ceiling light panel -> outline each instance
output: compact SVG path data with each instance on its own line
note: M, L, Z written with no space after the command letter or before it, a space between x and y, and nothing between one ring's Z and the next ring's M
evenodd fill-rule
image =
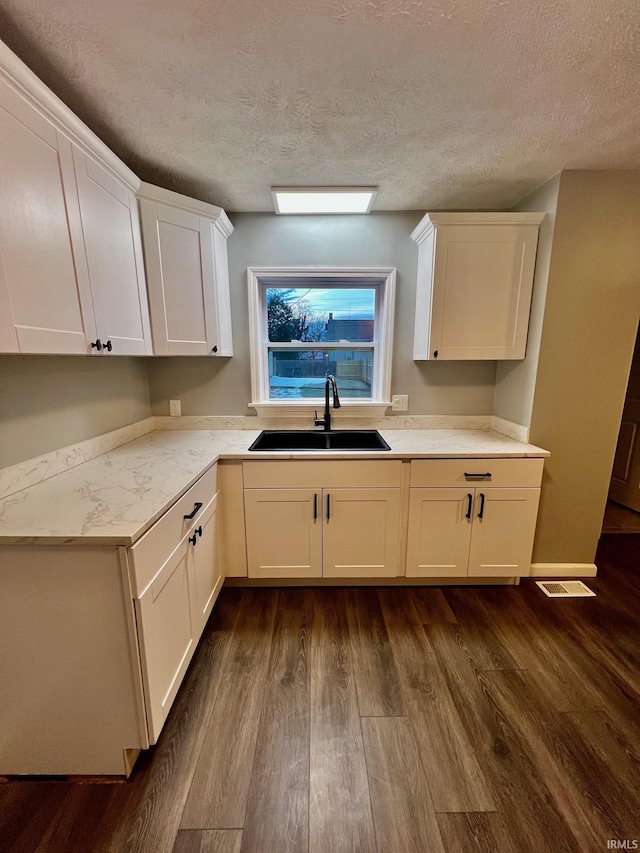
M377 187L272 187L272 195L276 214L296 215L309 214L365 214L370 212L377 193Z

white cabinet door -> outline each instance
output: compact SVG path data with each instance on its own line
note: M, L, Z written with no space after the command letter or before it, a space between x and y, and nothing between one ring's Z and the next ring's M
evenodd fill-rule
M148 184L143 183L138 194L142 224L152 329L155 355L196 355L233 356L227 249L227 238L233 229L222 209Z
M192 613L189 583L188 552L190 545L186 537L167 562L154 581L141 598L135 601L141 656L150 740L153 744L158 737L193 653L197 639L192 622Z
M138 213L135 195L128 187L91 158L73 146L73 155L82 221L82 226L88 274L96 317L97 336L110 352L119 355L151 355L151 340Z
M279 578L322 577L322 490L302 489L249 489L244 491L247 546L248 577Z
M223 581L218 553L217 515L218 500L216 496L203 513L196 528L192 531L189 552L190 580L192 619L195 636L199 638L213 607Z
M473 524L469 560L469 576L482 577L508 577L529 575L540 493L540 489L476 489Z
M414 346L414 359L523 359L525 354L539 224L544 215L523 213L444 213L427 215L411 235L419 247Z
M0 81L0 352L87 354L95 334L92 303L87 278L77 277L76 268L84 263L82 237L70 142L51 125L48 120L4 82Z
M394 577L398 575L400 499L400 489L328 489L324 491L323 512L324 535L323 544L323 573L325 577Z
M463 577L467 575L471 537L474 490L412 488L410 492L406 577Z

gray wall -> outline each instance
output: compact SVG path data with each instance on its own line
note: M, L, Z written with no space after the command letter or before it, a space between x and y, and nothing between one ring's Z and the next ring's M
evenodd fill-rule
M640 171L574 171L561 174L553 245L531 418L531 441L551 451L546 464L533 561L592 563L600 533L640 312Z
M84 440L145 418L150 412L145 359L112 357L0 356L0 468Z
M560 183L559 173L513 208L522 212L545 212L546 216L540 227L525 360L519 361L507 361L497 362L493 414L524 426L530 426L541 339L556 213Z
M409 414L491 414L493 402L495 362L414 362L412 356L417 258L417 247L410 238L410 233L423 216L418 211L371 214L367 216L279 217L274 214L231 214L235 230L229 241L229 255L234 345L234 357L230 359L196 358L159 358L147 360L152 414L165 415L169 413L169 399L180 399L184 415L250 415L256 413L247 407L251 397L250 382L246 269L251 266L323 265L328 266L393 266L398 270L392 381L392 394L409 394Z

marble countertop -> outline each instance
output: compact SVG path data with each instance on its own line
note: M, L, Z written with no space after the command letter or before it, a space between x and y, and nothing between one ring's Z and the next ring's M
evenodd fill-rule
M140 538L183 493L218 459L421 458L506 458L543 457L550 454L539 448L513 440L493 431L477 430L380 430L392 451L247 452L260 430L203 430L155 431L0 500L0 545L99 544L130 545Z

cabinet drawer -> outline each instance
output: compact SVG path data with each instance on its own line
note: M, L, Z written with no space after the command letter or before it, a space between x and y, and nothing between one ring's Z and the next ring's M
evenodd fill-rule
M348 488L356 486L363 488L400 487L402 460L319 460L315 461L265 461L245 462L243 466L244 488Z
M200 478L150 529L140 540L129 549L129 564L132 568L132 589L134 597L139 598L154 579L163 565L192 527L197 524L199 518L216 493L217 462L205 472ZM186 519L183 516L190 515L196 510L192 518Z
M540 487L544 462L543 458L515 459L477 458L473 459L434 459L412 460L410 487L442 488L468 487L484 485L498 487Z

